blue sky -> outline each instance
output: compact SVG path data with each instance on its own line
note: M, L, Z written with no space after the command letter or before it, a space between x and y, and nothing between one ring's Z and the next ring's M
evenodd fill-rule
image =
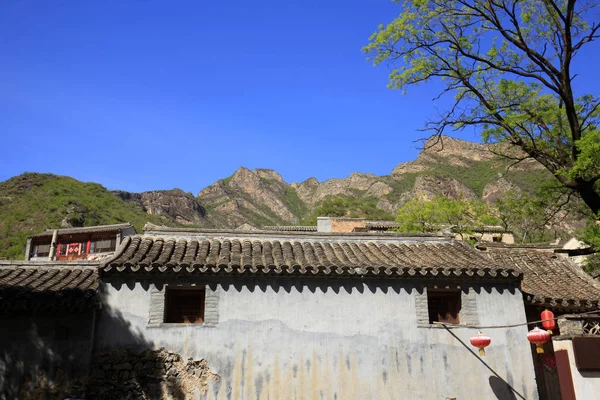
M46 172L72 176L79 180L99 182L110 189L138 191L178 187L195 194L204 187L233 173L239 166L276 169L288 182L301 181L313 176L320 180L346 176L355 171L386 175L399 163L414 159L418 152L414 141L424 135L417 131L435 111L436 84L412 87L406 95L386 89L388 69L370 65L360 50L378 24L391 21L401 10L389 0L309 0L286 2L272 0L188 1L123 0L79 1L5 0L0 3L0 150L0 182L25 171ZM600 57L591 51L588 75L582 82L597 87L591 73ZM458 135L466 140L479 140L474 130Z

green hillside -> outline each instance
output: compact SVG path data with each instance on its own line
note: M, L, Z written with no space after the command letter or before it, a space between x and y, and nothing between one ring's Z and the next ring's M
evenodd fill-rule
M455 141L454 153L444 154L429 152L427 156L412 163L412 169L404 173L384 176L366 175L358 176L354 182L351 177L320 182L315 181L301 193L293 185L287 184L276 171L261 169L252 171L241 168L233 175L202 190L196 198L179 190L162 190L141 193L111 192L97 183L84 183L69 177L50 174L27 173L0 183L0 258L18 259L23 257L27 236L40 232L48 228L59 228L65 224L69 226L87 226L131 222L140 233L146 222L169 226L194 226L214 228L235 228L245 223L258 227L273 225L315 224L317 216L346 216L373 219L394 220L397 209L407 202L424 194L439 196L450 192L455 198L466 192L482 200L485 186L490 184L496 197L509 185L533 196L543 183L553 179L546 170L532 165L507 169L511 162L502 158L469 157L472 145L466 142ZM565 220L561 229L570 224L577 221ZM366 190L377 186L379 191ZM145 211L152 210L152 216Z
M123 201L99 184L81 182L69 177L50 174L26 173L0 183L0 258L19 259L23 257L27 236L51 228L61 227L61 223L65 218L72 226L87 226L131 222L140 232L146 222L167 225L175 225L171 220L147 214L142 208Z

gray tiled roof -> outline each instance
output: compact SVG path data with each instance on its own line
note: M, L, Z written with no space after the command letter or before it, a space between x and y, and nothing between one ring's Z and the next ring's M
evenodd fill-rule
M115 232L133 227L132 223L124 223L120 224L106 225L73 228L68 228L58 229L58 235L80 234L93 233L98 233ZM55 229L49 229L45 231L31 236L30 237L34 238L52 236Z
M366 221L365 223L365 227L371 229L396 229L401 227L401 224L397 222L393 221L377 220L373 220L371 221Z
M534 250L497 248L490 247L487 254L491 260L507 268L515 268L523 273L522 291L527 295L526 299L531 303L551 307L596 309L600 308L600 285L590 276L584 273L581 269L566 258L547 251Z
M86 308L97 304L97 295L99 284L98 267L20 266L0 266L0 311L12 311L21 310L32 311L51 308L72 310Z
M477 245L477 247L483 250L490 249L509 249L518 251L523 250L551 250L560 248L561 246L550 242L540 243L527 243L511 244L500 242L482 242Z
M316 232L317 230L317 226L265 226L261 229L267 231L276 231L297 232Z
M461 277L486 277L518 279L521 274L509 268L503 269L479 252L463 242L447 240L374 240L337 237L315 237L309 240L306 236L286 238L242 237L230 237L216 235L212 237L196 238L137 236L127 238L112 259L102 264L101 269L106 272L183 272L209 274L313 275L331 275L387 277L409 277L438 276L446 278Z

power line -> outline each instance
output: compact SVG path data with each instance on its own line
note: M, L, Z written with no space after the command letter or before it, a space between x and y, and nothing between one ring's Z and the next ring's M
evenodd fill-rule
M557 320L563 317L557 317L553 318L550 318L537 321L508 325L497 325L485 326L479 325L457 324L441 322L434 321L433 324L441 325L445 327L452 328L460 328L483 329L510 328L528 325L535 325L541 323L545 321ZM581 316L589 314L600 314L600 310L595 310L581 313L573 314L567 314L573 316Z

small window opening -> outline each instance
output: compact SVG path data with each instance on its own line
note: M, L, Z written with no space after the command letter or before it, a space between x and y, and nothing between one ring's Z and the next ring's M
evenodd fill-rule
M48 257L50 252L50 244L38 244L34 246L33 251L33 257Z
M500 236L495 236L492 238L493 242L500 242L502 241L502 237Z
M205 289L171 289L167 288L166 293L166 308L165 323L204 323L205 294Z
M99 239L91 241L90 249L90 253L95 253L110 252L115 250L116 246L116 238L107 238L103 239Z
M428 303L429 323L440 322L459 324L459 314L461 307L461 295L460 291L442 291L428 290L427 293Z

